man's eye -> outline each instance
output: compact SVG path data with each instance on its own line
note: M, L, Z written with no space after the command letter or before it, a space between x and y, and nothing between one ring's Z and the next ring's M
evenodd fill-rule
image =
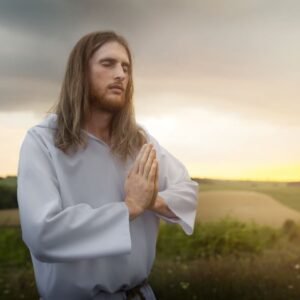
M102 65L106 66L110 66L112 64L109 62L103 62Z

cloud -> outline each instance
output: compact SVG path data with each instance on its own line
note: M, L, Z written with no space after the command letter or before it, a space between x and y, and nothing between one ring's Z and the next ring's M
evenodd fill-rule
M284 2L264 0L246 1L229 0L181 1L177 0L161 1L130 0L100 1L40 1L36 0L22 1L5 0L0 3L0 37L2 41L0 52L0 111L32 109L38 111L50 106L57 97L69 52L73 46L81 36L91 31L109 29L115 30L127 38L133 50L134 58L134 72L137 93L136 97L140 104L140 111L144 113L157 110L158 100L162 111L187 105L221 111L231 111L249 118L268 119L273 122L280 122L292 125L300 123L298 116L300 112L298 81L299 73L300 43L298 37L298 29L300 25L300 1L289 0Z
M1 98L0 103L2 111L10 112L19 111L17 112L27 111L39 113L48 111L53 104L57 101L59 91L58 86L49 81L38 80L36 79L33 80L29 78L28 79L22 78L7 78L0 81Z

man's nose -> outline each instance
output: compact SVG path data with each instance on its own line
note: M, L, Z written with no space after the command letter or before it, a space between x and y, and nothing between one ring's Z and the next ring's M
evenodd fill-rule
M122 65L121 64L117 64L115 70L115 78L118 78L122 80L126 77L124 76L126 76Z

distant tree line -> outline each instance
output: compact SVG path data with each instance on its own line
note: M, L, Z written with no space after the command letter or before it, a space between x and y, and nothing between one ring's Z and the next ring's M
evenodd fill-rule
M17 178L14 176L9 176L5 178L0 177L0 209L9 209L18 208L17 197Z
M5 185L0 185L0 209L5 209L18 208L17 197L17 192L15 187L13 187Z

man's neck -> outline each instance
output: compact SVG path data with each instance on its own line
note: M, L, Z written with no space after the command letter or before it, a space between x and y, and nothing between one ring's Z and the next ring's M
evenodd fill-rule
M102 140L109 145L110 143L110 131L112 116L112 114L110 113L98 110L93 110L87 119L84 128L86 131L92 134L98 138Z

